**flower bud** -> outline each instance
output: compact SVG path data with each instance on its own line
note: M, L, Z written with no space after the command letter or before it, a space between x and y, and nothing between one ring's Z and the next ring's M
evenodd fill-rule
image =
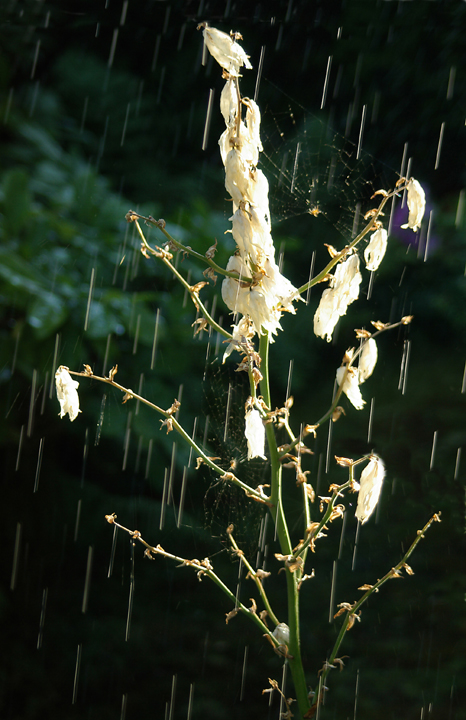
M248 460L259 457L265 460L266 458L264 454L265 440L265 430L260 413L256 408L246 410L245 421L245 436L247 440L248 448Z
M289 640L290 635L289 626L285 623L279 623L275 628L272 634L280 643L282 645L289 645Z
M378 354L376 341L371 337L365 341L359 361L358 371L359 373L359 382L361 383L371 376L376 365Z

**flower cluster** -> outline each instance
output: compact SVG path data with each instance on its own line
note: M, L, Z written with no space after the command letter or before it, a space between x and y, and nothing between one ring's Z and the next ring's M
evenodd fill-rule
M268 197L268 181L263 173L257 166L262 146L260 138L260 111L254 100L240 97L238 79L242 67L251 68L250 62L244 51L236 41L240 36L227 34L210 27L204 27L204 37L207 48L225 71L226 83L221 94L220 105L226 128L219 141L221 155L225 170L225 186L233 201L232 232L237 248L227 265L227 271L234 273L236 277L226 277L222 285L222 298L231 311L251 320L253 331L259 335L265 331L274 336L280 328L281 314L285 311L296 312L292 304L299 295L297 290L281 273L274 257L275 252L272 238ZM241 118L246 107L245 120Z

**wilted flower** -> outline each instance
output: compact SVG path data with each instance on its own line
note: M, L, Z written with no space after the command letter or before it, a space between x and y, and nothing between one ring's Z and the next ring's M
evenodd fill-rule
M386 230L384 228L380 228L371 235L369 243L364 251L364 256L366 264L366 268L371 271L377 270L385 254L387 247L387 239L388 235Z
M288 645L290 636L289 626L285 623L279 623L275 628L272 634L280 643L282 645Z
M379 499L385 474L385 467L383 462L379 457L374 455L363 471L361 475L359 483L360 487L356 512L356 517L362 524L366 522L375 508Z
M345 261L338 264L330 283L330 287L324 290L317 310L314 317L314 333L321 338L326 337L328 342L331 340L333 331L340 317L346 313L348 306L359 296L359 288L362 278L359 268L359 259L358 255L353 255Z
M337 383L339 387L343 382L343 387L342 389L350 401L357 410L361 410L366 403L362 397L359 385L359 378L357 369L353 367L348 368L344 365L337 369L336 377Z
M208 26L206 26L203 32L205 43L209 51L218 63L231 75L238 76L240 69L243 65L248 69L253 68L243 48L228 34Z
M426 202L425 197L425 193L422 187L418 181L412 178L408 181L407 190L407 201L409 213L408 223L401 226L404 229L409 228L414 231L418 230L425 212L425 206Z
M60 406L60 417L62 418L67 414L69 414L70 421L73 421L81 411L79 407L79 399L77 389L80 383L72 379L67 367L61 365L55 373L56 391Z
M248 448L248 460L259 457L265 460L266 458L264 454L265 440L265 430L260 413L256 408L246 410L245 421L245 436L247 440Z
M378 354L376 341L371 337L365 341L361 354L358 367L359 377L359 382L361 383L371 376L376 365Z

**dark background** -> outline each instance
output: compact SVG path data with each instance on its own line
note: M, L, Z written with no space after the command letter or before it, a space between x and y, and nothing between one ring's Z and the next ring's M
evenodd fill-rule
M242 94L253 96L263 47L263 65L257 99L263 113L264 166L270 178L275 244L285 252L284 273L298 286L306 281L313 251L319 269L326 261L325 241L340 249L349 239L357 201L369 210L369 190L394 187L405 149L412 173L426 188L429 206L420 237L400 229L402 210L394 214L388 254L376 276L369 303L367 272L362 292L328 345L312 334L312 319L321 293L316 289L296 317L287 317L271 353L273 404L282 405L292 358L293 426L318 420L330 403L335 368L354 339L353 328L414 314L414 325L381 338L377 370L362 389L368 404L360 414L345 401L346 417L333 427L331 454L358 456L374 449L386 460L387 476L377 515L362 528L353 570L355 523L350 507L343 536L337 520L308 563L317 573L302 589L303 658L310 687L332 647L341 620L328 622L333 567L338 568L334 603L356 600L360 584L374 581L392 567L433 512L442 511L442 524L433 526L411 560L415 575L386 585L370 602L343 644L345 671L332 673L322 718L465 718L464 508L465 382L465 155L466 67L464 56L466 5L461 2L173 2L98 0L40 2L8 0L1 5L0 78L0 215L2 522L0 614L2 646L0 698L1 718L163 718L278 717L278 702L260 696L269 676L281 681L282 662L240 616L225 626L229 603L208 581L161 558L152 563L119 532L112 556L112 530L103 516L114 511L125 526L140 530L147 541L188 557L209 557L222 578L236 590L238 566L225 550L225 527L233 520L243 548L254 558L262 513L237 494L220 489L209 474L189 470L181 528L176 523L187 449L176 443L173 501L165 510L165 526L159 530L164 479L176 438L159 431L159 417L100 384L80 382L81 414L73 424L60 418L52 380L59 363L78 371L85 361L100 375L118 362L118 380L167 409L182 388L181 420L190 433L197 418L200 443L209 414L207 440L226 465L236 456L242 476L258 484L264 468L243 463L242 404L247 392L231 361L222 368L215 336L192 339L195 311L167 272L139 254L139 241L124 217L129 208L166 219L171 234L203 253L218 237L220 264L233 252L217 139L223 130L218 105L222 82L218 66L209 59L203 67L199 21L240 32L254 68L242 80ZM345 476L331 464L326 475L327 428L320 433L305 466L320 495ZM302 141L296 198L276 187L273 168ZM316 196L322 213L316 218L305 213L313 180L325 181L333 153L341 160L334 194ZM268 589L277 614L285 620L284 583L270 545L267 567L275 572ZM301 537L302 526L292 471L285 471L287 501L294 541ZM179 256L178 268L196 282L202 279L202 268ZM215 91L207 149L201 149L210 88ZM400 364L409 341L410 359L405 394L399 390ZM229 381L233 390L227 444L215 440L222 437ZM361 156L356 151L363 107L367 107ZM367 442L370 397L375 398L372 438ZM243 578L239 595L245 603L254 591ZM325 106L320 106L330 56L330 71ZM219 297L215 315L230 323ZM155 368L150 370L157 313ZM93 290L86 331L85 321L91 281ZM211 303L219 287L205 293Z

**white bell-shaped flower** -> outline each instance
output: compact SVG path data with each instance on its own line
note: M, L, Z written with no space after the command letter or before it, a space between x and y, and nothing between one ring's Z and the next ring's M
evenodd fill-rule
M364 257L367 270L373 271L377 270L385 254L387 247L387 242L388 236L387 232L384 228L380 228L371 235L370 240L364 251Z
M356 409L359 410L363 409L365 402L362 397L359 385L359 380L357 368L350 367L346 373L346 365L339 367L336 374L337 383L339 388L343 381L343 386L342 390Z
M275 628L272 634L280 643L282 645L289 645L290 633L289 626L285 623L279 623Z
M385 474L385 467L383 461L377 456L372 456L371 460L362 472L359 482L360 487L356 512L356 517L362 524L366 522L374 510L378 502L380 495Z
M257 457L264 459L266 459L264 454L265 442L265 428L259 411L255 408L251 408L246 411L245 420L245 435L248 447L248 461Z
M231 75L238 76L241 67L253 68L243 48L228 34L211 27L206 26L203 32L205 43L209 51L216 61Z
M378 357L378 353L376 341L371 337L366 340L361 353L358 366L359 378L360 383L364 382L367 378L371 376L375 367Z
M404 229L408 228L417 231L420 227L425 211L425 207L426 203L425 198L425 193L419 182L413 178L411 178L407 186L407 201L409 213L408 223L401 226Z
M236 83L233 79L229 79L225 84L220 97L220 109L226 124L227 128L231 127L235 122L238 112L238 95Z
M68 413L70 421L74 421L81 411L79 407L79 397L77 391L80 383L72 379L67 367L60 365L55 374L55 378L57 397L60 404L60 417L62 418Z

